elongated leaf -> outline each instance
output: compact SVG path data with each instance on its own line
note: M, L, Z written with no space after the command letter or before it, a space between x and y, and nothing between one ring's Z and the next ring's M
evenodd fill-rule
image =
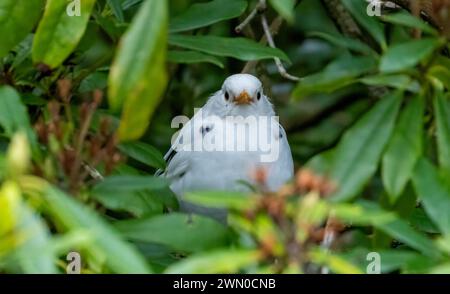
M0 125L4 130L7 136L10 137L16 132L21 131L25 132L33 150L34 155L38 155L39 151L36 136L31 126L28 115L27 110L25 106L22 102L19 95L14 88L7 86L0 86Z
M149 166L157 168L164 169L166 165L165 161L162 155L159 150L152 146L148 144L141 142L127 142L121 144L118 146L119 150L128 156L136 160Z
M41 14L44 6L44 0L2 0L0 3L0 35L2 39L0 43L0 58L6 55L10 50L27 36L31 31Z
M297 99L299 99L312 94L325 92L329 93L357 82L357 77L363 74L371 71L376 68L376 61L371 57L355 57L347 55L344 55L331 63L321 72L304 77L301 82L299 82L292 95Z
M223 225L209 218L196 215L190 215L178 213L167 214L139 220L122 221L115 224L116 228L127 238L136 241L149 242L161 244L168 246L173 249L188 252L201 252L213 248L225 245L227 240L228 232L227 228Z
M88 207L83 205L73 198L69 196L62 191L50 185L37 177L22 177L20 184L26 193L33 195L38 195L44 202L44 207L49 214L59 222L64 229L71 230L78 230L83 229L90 233L93 239L91 244L85 248L89 253L98 258L104 259L105 263L113 272L120 273L149 273L150 269L145 260L137 251L135 248L123 240L115 229L104 220L94 211Z
M350 12L355 19L365 30L371 34L374 39L378 42L383 49L387 47L384 32L384 26L380 23L376 17L372 17L368 15L367 10L368 3L365 1L343 0L341 1Z
M375 107L366 114L351 128L344 134L337 147L331 171L331 176L338 186L338 190L334 195L333 200L338 201L344 201L352 198L358 195L376 170L383 150L391 134L402 96L398 93L385 96Z
M322 32L314 32L308 35L312 37L317 37L325 40L335 45L340 47L349 49L349 50L369 55L376 54L376 52L366 44L356 39L354 39L340 35L335 35Z
M289 59L284 52L278 49L265 46L258 43L252 40L244 38L232 38L213 36L200 36L178 35L169 35L169 43L172 45L207 53L213 55L231 57L246 61L252 60L267 59L277 57L288 62Z
M257 262L262 256L257 250L247 250L241 249L239 250L219 250L212 252L197 254L170 266L165 272L171 274L197 274L206 273L210 274L215 273L235 273L240 269L244 267L249 266Z
M448 183L448 179L441 176L436 168L426 159L421 159L418 163L413 176L413 181L415 189L422 203L427 214L430 218L435 223L442 233L446 234L450 234L450 214L448 213L450 210L450 187Z
M152 190L157 190L166 187L169 183L163 178L150 176L132 175L120 175L115 176L110 176L105 178L105 179L95 186L93 191L96 193L107 193L108 191L113 192L127 191Z
M92 10L96 0L88 0L76 2L70 2L58 0L47 0L44 15L38 26L34 39L32 51L32 55L34 63L42 63L52 68L59 66L72 52L76 47L84 33ZM70 15L73 13L77 13L76 4L80 2L80 15Z
M214 64L221 68L225 68L221 60L217 57L201 53L202 52L192 51L183 51L173 50L168 52L168 61L178 63L188 63L186 64L195 63L200 63L205 62Z
M382 16L382 19L387 22L391 23L419 29L425 32L429 33L433 35L438 35L438 31L433 28L422 20L416 17L405 11L402 11L397 13L385 15Z
M359 80L364 84L371 86L386 86L401 90L407 90L411 92L416 93L420 91L420 86L418 82L407 75L396 74L380 74L382 75L377 75L364 77Z
M422 153L423 118L424 112L424 102L422 97L418 96L412 99L408 105L403 111L395 128L393 136L383 157L382 164L382 177L384 186L390 197L391 203L394 203L402 193L412 174L417 161Z
M122 1L120 0L107 0L107 2L117 19L121 22L124 22L124 17L121 4Z
M231 1L227 0L214 0L204 3L196 3L191 6L183 13L174 17L170 23L170 32L178 32L190 30L210 25L220 21L238 17L244 12L247 6L247 1L239 0L235 0Z
M285 19L291 24L294 20L294 14L295 0L269 0L270 5Z
M415 40L404 43L394 45L389 48L383 56L381 60L380 67L380 71L385 72L394 72L404 70L415 66L421 61L427 57L435 50L439 43L436 39L427 38L425 39Z
M123 105L122 117L118 132L120 141L137 139L145 132L154 111L166 86L167 78L165 66L167 39L168 14L166 1L152 0L147 0L143 4L121 41L120 49L116 56L110 71L109 82L109 102L112 109L118 111Z
M438 155L440 166L444 169L450 174L450 107L449 103L445 98L443 92L439 92L434 99L434 107L437 130Z
M328 267L333 273L340 274L363 274L363 271L359 268L340 256L331 254L322 249L316 248L309 253L309 256L314 263L324 265Z
M232 209L243 210L254 205L256 200L255 197L249 196L245 194L234 192L212 191L203 191L201 192L194 192L188 193L184 196L187 201L192 201L192 202L206 206L221 208L228 208Z

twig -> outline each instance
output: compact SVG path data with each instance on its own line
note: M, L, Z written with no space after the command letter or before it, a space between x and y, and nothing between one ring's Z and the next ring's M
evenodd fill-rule
M261 21L265 36L270 47L275 48L276 48L267 20L265 15L263 13L261 16ZM279 58L275 57L274 59L278 70L281 76L287 79L294 81L298 81L301 79L288 73L284 66Z
M235 28L235 32L239 34L240 33L241 33L244 28L255 18L258 13L263 13L267 7L266 4L265 0L260 0L256 5L254 9L251 12L244 20L244 21L237 26Z

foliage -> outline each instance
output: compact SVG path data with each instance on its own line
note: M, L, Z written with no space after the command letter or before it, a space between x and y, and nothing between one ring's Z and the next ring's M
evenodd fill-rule
M381 271L385 273L448 273L450 261L450 47L445 36L449 29L423 20L404 9L384 11L381 17L368 17L365 1L338 0L361 34L351 35L340 26L324 1L310 0L268 0L266 10L259 11L272 21L277 48L266 45L258 15L238 34L234 29L261 1L225 0L91 0L81 1L80 16L71 16L67 8L75 1L45 0L3 0L0 6L0 207L0 273L64 273L68 262L65 256L71 251L81 252L84 273L302 273L307 272L366 273L368 252L378 252L381 257ZM251 195L212 191L191 193L187 196L191 201L208 206L227 208L229 213L227 226L202 216L191 216L178 212L178 204L166 181L153 175L156 170L166 167L162 154L169 146L173 132L170 121L177 114L193 115L193 108L201 106L228 74L240 72L244 66L262 79L286 129L296 165L302 167L291 182L277 192L264 191L264 177ZM303 77L297 82L285 79L272 59L281 60L291 74ZM331 245L323 240L332 237Z

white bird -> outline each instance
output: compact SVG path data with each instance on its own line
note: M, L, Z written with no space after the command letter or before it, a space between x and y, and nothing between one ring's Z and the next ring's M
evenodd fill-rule
M225 80L221 89L211 96L207 102L181 130L165 157L168 164L163 175L171 181L170 189L179 197L181 211L206 215L224 221L226 217L226 211L220 209L208 208L183 201L183 196L186 192L206 190L212 191L239 191L248 192L250 187L242 182L252 185L257 184L254 177L255 171L264 168L267 180L265 185L268 190L275 191L292 178L294 171L293 160L285 131L276 119L274 109L268 98L264 94L261 82L254 76L247 74L235 74Z

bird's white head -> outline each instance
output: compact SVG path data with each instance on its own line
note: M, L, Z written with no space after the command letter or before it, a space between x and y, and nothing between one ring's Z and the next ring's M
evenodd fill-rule
M226 106L229 115L240 115L244 116L253 115L271 115L273 111L272 105L264 94L262 84L260 80L254 76L249 74L235 74L228 77L224 82L221 90L216 94L220 104Z

